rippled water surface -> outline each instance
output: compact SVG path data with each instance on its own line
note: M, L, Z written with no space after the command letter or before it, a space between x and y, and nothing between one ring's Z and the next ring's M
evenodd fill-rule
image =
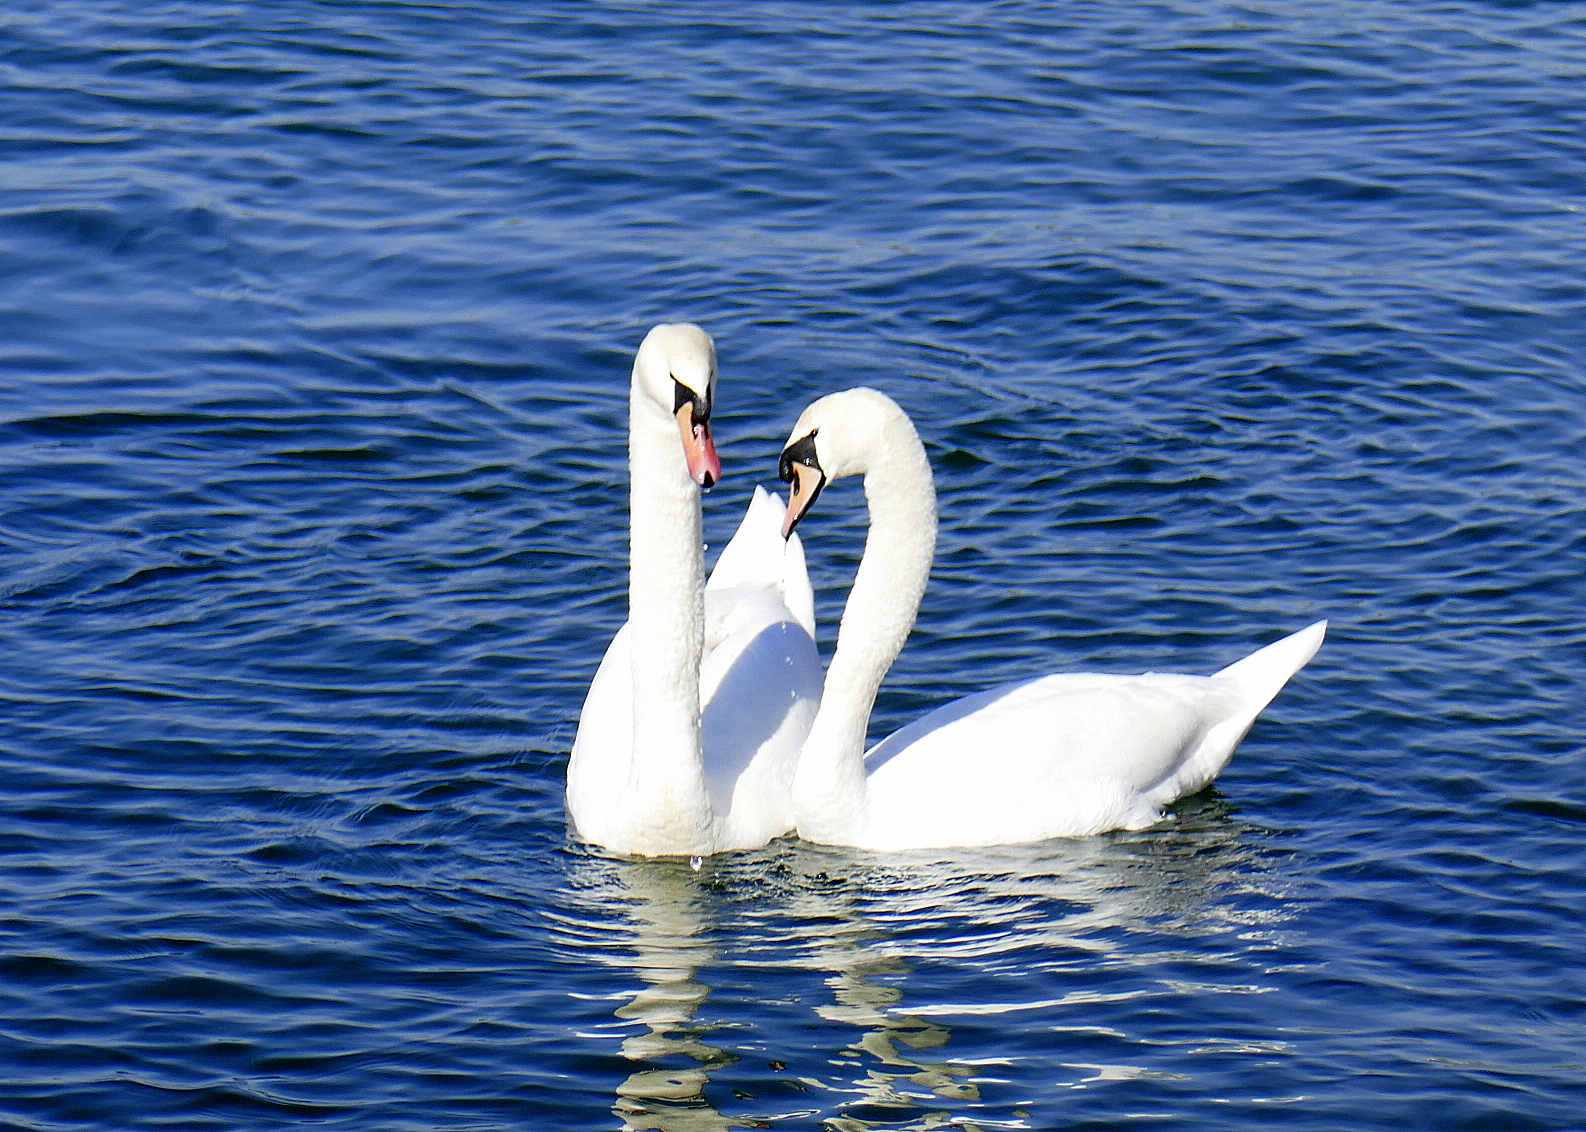
M1 16L0 378L0 1127L7 1129L1003 1129L1577 1129L1586 1124L1586 753L1582 749L1586 284L1586 4L1444 2L975 4L210 2L12 1ZM877 731L990 682L1064 669L1208 671L1321 616L1334 623L1327 646L1263 717L1220 782L1147 832L985 851L876 855L785 842L704 862L614 860L569 841L560 784L582 691L625 608L625 391L631 352L649 324L686 317L711 329L722 353L719 436L729 479L705 500L711 542L724 538L807 400L861 382L887 390L912 412L932 452L944 511L941 553L917 632L882 693ZM864 528L859 488L840 484L806 528L827 648Z

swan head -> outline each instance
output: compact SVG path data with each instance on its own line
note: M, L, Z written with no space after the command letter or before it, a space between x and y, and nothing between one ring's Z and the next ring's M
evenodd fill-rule
M717 378L717 362L713 340L704 330L692 323L655 325L642 342L635 363L635 382L652 401L677 420L691 479L706 489L720 480L722 472L709 425Z
M790 484L789 505L782 529L786 539L815 502L828 482L852 475L864 475L903 439L919 446L914 428L902 409L887 395L865 386L822 397L810 405L800 416L781 455L779 470L782 480Z

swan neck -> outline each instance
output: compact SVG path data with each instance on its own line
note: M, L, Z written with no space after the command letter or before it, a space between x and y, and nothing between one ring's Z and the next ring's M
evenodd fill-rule
M870 523L864 553L842 616L836 649L827 672L821 705L797 766L794 793L800 836L817 841L843 842L864 819L867 792L863 759L870 716L880 684L911 632L930 571L936 536L935 496L929 463L913 428L904 419L888 433L863 474Z
M699 675L703 635L703 557L699 490L691 479L675 422L641 388L638 376L638 361L630 397L630 547L629 618L632 643L633 753L629 786L635 803L667 812L696 807L705 794L699 722Z

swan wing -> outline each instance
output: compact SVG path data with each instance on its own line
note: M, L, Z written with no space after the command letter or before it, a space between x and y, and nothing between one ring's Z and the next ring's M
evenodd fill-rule
M735 534L721 553L706 585L707 594L746 585L772 588L795 621L813 639L815 632L813 591L808 578L806 561L801 541L796 533L785 539L780 535L784 508L776 496L756 486L745 514ZM712 628L707 613L707 648L710 644Z
M716 817L719 848L756 847L794 828L790 788L798 755L819 706L823 673L813 639L773 594L762 589L759 601L750 600L743 587L734 587L740 599L732 617L733 631L707 657L701 669L702 733L706 782Z
M1058 674L964 698L933 712L873 749L867 757L870 842L874 848L899 847L907 837L915 847L1011 843L1142 827L1156 820L1160 812L1143 794L1173 772L1195 748L1211 717L1233 708L1231 689L1209 678L1155 674L1128 676Z
M998 688L949 703L885 739L866 755L871 848L990 844L1092 834L1115 828L1141 828L1159 819L1162 806L1206 785L1221 771L1258 714L1320 645L1326 623L1318 623L1278 641L1210 677L1149 673L1141 675L1059 674Z
M796 759L819 704L823 671L813 639L813 598L800 541L781 536L782 508L775 496L757 486L739 527L719 557L705 588L706 651L700 673L704 770L715 819L718 849L756 847L792 829L791 782Z
M606 845L609 828L628 786L632 752L633 717L630 627L625 623L610 643L586 694L567 770L566 799L569 816L580 838Z

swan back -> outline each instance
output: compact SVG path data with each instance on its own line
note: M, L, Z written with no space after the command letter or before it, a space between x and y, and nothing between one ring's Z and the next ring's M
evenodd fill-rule
M1223 768L1259 713L1320 645L1326 623L1318 623L1262 649L1212 676L1148 673L1140 675L1056 674L997 688L949 703L891 735L866 754L865 819L859 843L877 849L1002 843L1088 835L1116 828L1142 828L1160 819L1162 807L1209 784Z

